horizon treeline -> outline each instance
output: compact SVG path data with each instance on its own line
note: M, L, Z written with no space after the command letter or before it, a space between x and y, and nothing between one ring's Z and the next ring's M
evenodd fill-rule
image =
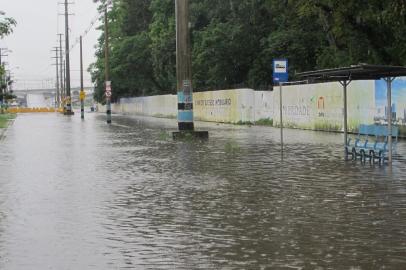
M295 73L317 69L347 66L359 63L396 65L406 65L406 0L395 1L385 0L351 0L345 1L321 0L190 0L191 16L190 20L192 45L193 86L195 91L227 89L239 87L247 87L255 89L270 89L272 85L272 60L276 58L288 58L290 78L295 80ZM175 0L114 0L108 14L110 42L110 74L113 91L113 100L123 97L129 97L176 93L176 71ZM96 87L95 97L97 101L102 101L104 92L104 32L101 24L102 34L97 45L96 60L89 68ZM102 10L103 1L96 1Z

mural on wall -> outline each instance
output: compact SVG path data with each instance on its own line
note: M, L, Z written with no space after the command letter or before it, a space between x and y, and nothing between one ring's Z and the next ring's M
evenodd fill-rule
M295 128L336 131L343 131L343 91L342 86L338 83L325 83L321 84L297 85L283 87L283 105L282 109L285 126ZM353 81L348 88L348 128L352 131L356 131L360 124L372 124L374 112L375 102L374 81ZM274 107L279 108L279 96L279 91L274 91ZM275 110L275 120L277 126L279 123L279 109Z
M405 77L395 79L392 85L392 117L396 125L402 126L406 126L406 77ZM375 82L375 105L376 109L374 119L375 123L382 124L387 124L387 118L388 112L387 107L387 86L385 80L380 80Z

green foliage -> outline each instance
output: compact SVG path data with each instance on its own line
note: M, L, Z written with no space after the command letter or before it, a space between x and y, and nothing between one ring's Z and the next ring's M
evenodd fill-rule
M273 119L269 118L264 118L266 119L261 119L255 122L256 125L265 126L273 126Z
M14 114L8 114L0 113L0 128L6 128L8 124L9 121L15 119L16 117L16 115Z
M272 84L272 60L279 57L289 58L291 79L296 79L294 73L309 70L345 66L360 63L406 65L406 15L406 5L404 1L376 0L367 1L301 0L284 1L272 0L190 0L193 73L193 81L195 90L210 90L240 87L250 87L256 89L269 89ZM111 79L113 83L113 100L122 97L176 93L176 50L175 7L174 0L114 0L112 8L108 15L111 40ZM97 61L89 68L96 86L96 99L102 102L104 89L104 32L100 37L96 55Z
M244 126L242 125L251 126L254 124L252 122L248 121L241 121L241 120L237 122L236 125L241 125Z
M8 17L6 17L4 12L0 10L0 38L3 38L13 32L13 27L17 26L16 25L16 21L12 18Z

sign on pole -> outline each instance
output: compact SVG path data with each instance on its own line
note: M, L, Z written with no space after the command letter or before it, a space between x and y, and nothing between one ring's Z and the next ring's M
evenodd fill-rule
M80 100L85 100L86 96L86 94L83 90L81 91L80 92L79 96Z
M286 59L275 59L273 62L273 79L274 83L288 82L288 60Z
M111 81L106 81L106 86L105 93L106 97L110 98L112 95L111 85Z

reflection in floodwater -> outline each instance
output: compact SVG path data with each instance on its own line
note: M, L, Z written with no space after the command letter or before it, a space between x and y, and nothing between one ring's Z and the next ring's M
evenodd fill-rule
M356 162L344 162L342 155L342 135L285 129L284 156L281 160L279 129L198 123L210 132L210 140L206 142L174 142L163 132L177 127L175 121L160 119L115 117L113 126L106 126L104 116L87 115L85 121L56 115L20 115L0 145L0 269L312 269L403 269L406 264L406 167L403 161L395 162L393 168ZM399 153L406 155L406 146L401 142Z

